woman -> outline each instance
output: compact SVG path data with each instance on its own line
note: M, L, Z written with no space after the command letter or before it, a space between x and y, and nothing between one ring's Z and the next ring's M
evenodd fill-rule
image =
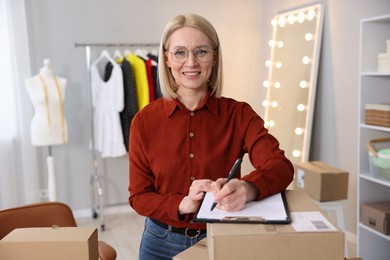
M163 97L150 104L136 114L131 126L129 158L130 162L130 171L129 202L132 208L141 215L146 216L145 227L140 247L139 259L170 259L206 236L205 224L191 223L194 214L200 205L204 192L213 191L218 209L230 211L237 211L243 208L248 201L257 200L284 191L293 178L293 166L280 149L278 141L264 128L264 122L252 109L248 104L221 96L222 88L222 56L220 43L215 29L205 18L192 14L175 16L168 23L163 33L160 46L159 69L160 85ZM236 177L220 189L233 163L247 153L255 170L243 176L238 170Z

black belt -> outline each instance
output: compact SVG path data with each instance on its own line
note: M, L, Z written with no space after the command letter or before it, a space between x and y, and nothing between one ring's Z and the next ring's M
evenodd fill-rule
M177 228L159 221L155 219L150 218L151 221L162 228L172 231L172 232L180 234L185 235L190 238L195 238L202 234L206 233L206 230L204 229L200 229L182 228Z

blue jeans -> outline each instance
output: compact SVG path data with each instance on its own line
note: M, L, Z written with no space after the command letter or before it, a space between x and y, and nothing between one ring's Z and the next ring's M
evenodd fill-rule
M165 259L170 260L176 255L195 244L202 239L206 237L206 233L202 234L195 238L190 238L182 234L174 233L159 226L154 223L147 217L145 220L145 226L140 246L139 259L142 260L161 260Z

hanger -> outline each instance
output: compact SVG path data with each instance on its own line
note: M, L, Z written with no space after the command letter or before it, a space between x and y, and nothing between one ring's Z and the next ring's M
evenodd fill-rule
M135 52L135 55L140 57L145 60L148 60L149 58L149 56L148 58L146 54L145 56L145 54L141 49L137 49Z
M122 58L124 58L119 50L120 49L116 49L112 58L115 60L119 60L117 59L122 60L124 59Z
M131 54L130 50L126 49L124 52L124 56L126 57L130 55Z
M151 53L147 55L151 60L152 58L152 65L154 66L158 66L158 64L156 60L154 58L155 57L159 58L158 57L158 53L156 49L154 49L149 52ZM150 56L153 56L153 58L152 57Z
M115 60L113 60L107 50L104 49L101 53L98 59L97 59L92 63L95 65L97 65L101 60L105 59L112 63L113 65L116 64Z

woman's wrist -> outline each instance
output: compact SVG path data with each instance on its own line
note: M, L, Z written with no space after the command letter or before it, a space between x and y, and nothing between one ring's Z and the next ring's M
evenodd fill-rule
M258 196L259 192L258 188L252 183L247 182L243 180L241 180L246 190L246 202L247 202L251 201L256 200L257 196Z
M188 206L186 205L188 205L187 200L188 200L188 196L185 196L182 201L181 201L179 205L178 210L179 215L187 214L190 213L190 210Z

